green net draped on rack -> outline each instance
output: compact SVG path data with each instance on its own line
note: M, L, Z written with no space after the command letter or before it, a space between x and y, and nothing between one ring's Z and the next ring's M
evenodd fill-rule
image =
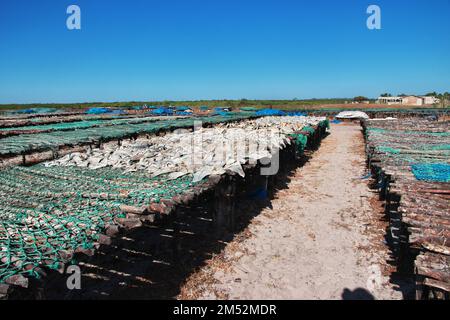
M181 118L138 123L129 123L98 127L90 127L67 131L56 131L43 133L29 134L25 134L7 137L0 140L0 155L20 154L33 151L52 150L65 145L73 145L96 142L106 140L118 139L136 134L153 133L162 130L169 130L184 127L193 126L195 121L200 121L204 124L211 124L250 118L252 115L244 114L234 114L230 116L214 116L194 118Z
M425 163L445 163L450 161L450 134L448 131L448 122L426 122L404 120L400 121L376 121L372 120L367 130L366 135L369 141L375 142L375 151L386 154L394 165L409 165Z
M72 130L88 128L114 125L127 124L134 124L147 122L158 121L162 118L154 117L143 117L141 118L110 119L105 120L101 119L97 119L93 120L88 119L79 121L69 122L65 122L49 124L36 125L28 126L20 126L12 127L0 128L0 131L25 131L29 130L44 131L57 131Z
M123 217L119 205L143 206L148 204L150 200L157 202L161 199L173 197L193 185L192 177L186 176L173 180L167 180L164 176L150 178L142 173L123 174L121 170L110 168L91 170L75 167L56 167L48 168L41 165L30 167L14 167L0 171L0 195L2 199L0 210L0 283L12 275L23 274L40 277L36 270L37 266L52 269L59 269L66 261L66 252L72 252L78 248L90 248L108 223L112 223L115 217Z

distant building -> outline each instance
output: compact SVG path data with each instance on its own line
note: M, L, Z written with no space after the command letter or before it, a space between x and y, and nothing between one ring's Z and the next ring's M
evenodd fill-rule
M424 104L427 105L436 104L440 102L441 101L437 98L433 96L425 96L423 98L424 100Z
M368 100L365 100L361 101L352 101L351 104L370 104L370 101ZM348 104L347 100L345 103Z
M402 105L409 105L416 106L420 106L424 104L424 102L423 98L415 96L404 96L406 97L402 97Z
M402 104L402 97L379 97L377 101L377 103L382 104L393 105L398 104L398 105Z
M398 105L420 106L425 105L432 105L440 102L439 101L436 97L430 96L397 96L395 97L379 97L377 101L378 104L397 105Z

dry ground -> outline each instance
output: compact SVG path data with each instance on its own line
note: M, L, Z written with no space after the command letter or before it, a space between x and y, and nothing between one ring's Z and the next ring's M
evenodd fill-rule
M207 264L188 278L182 287L179 298L188 299L387 299L400 299L403 295L388 281L392 267L385 262L389 259L389 251L383 240L385 224L381 207L376 195L368 186L370 179L361 179L366 173L363 136L359 125L342 124L333 126L331 133L303 167L296 169L287 188L278 192L272 202L272 208L266 208L254 218L246 229L227 245L222 253L209 260Z

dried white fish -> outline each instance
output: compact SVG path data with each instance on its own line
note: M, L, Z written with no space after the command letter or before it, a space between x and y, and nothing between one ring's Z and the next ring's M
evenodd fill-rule
M292 141L286 135L298 131L307 125L315 125L326 118L320 117L266 117L237 123L219 124L212 128L202 128L193 132L185 130L177 130L164 136L141 137L136 140L125 140L120 147L113 144L106 145L101 149L93 149L85 153L76 152L45 164L47 166L81 166L96 169L108 166L124 169L124 172L131 172L141 170L148 172L150 176L154 177L164 174L169 174L169 179L175 179L187 174L193 174L193 181L199 181L212 174L223 174L226 170L230 170L244 177L244 172L241 165L249 161L255 162L264 158L270 159L277 150L284 147Z

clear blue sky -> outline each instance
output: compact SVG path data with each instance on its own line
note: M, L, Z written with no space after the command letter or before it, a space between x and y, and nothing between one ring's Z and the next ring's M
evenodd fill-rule
M450 0L317 0L313 1L257 0L139 0L51 0L28 1L22 0L0 0L0 103L112 101L183 99L220 99L224 98L275 99L366 96L375 97L383 92L400 93L425 93L431 91L450 91ZM369 4L378 4L382 11L382 30L372 32L366 28L366 10ZM69 31L66 27L66 9L71 4L80 5L82 15L82 31Z

